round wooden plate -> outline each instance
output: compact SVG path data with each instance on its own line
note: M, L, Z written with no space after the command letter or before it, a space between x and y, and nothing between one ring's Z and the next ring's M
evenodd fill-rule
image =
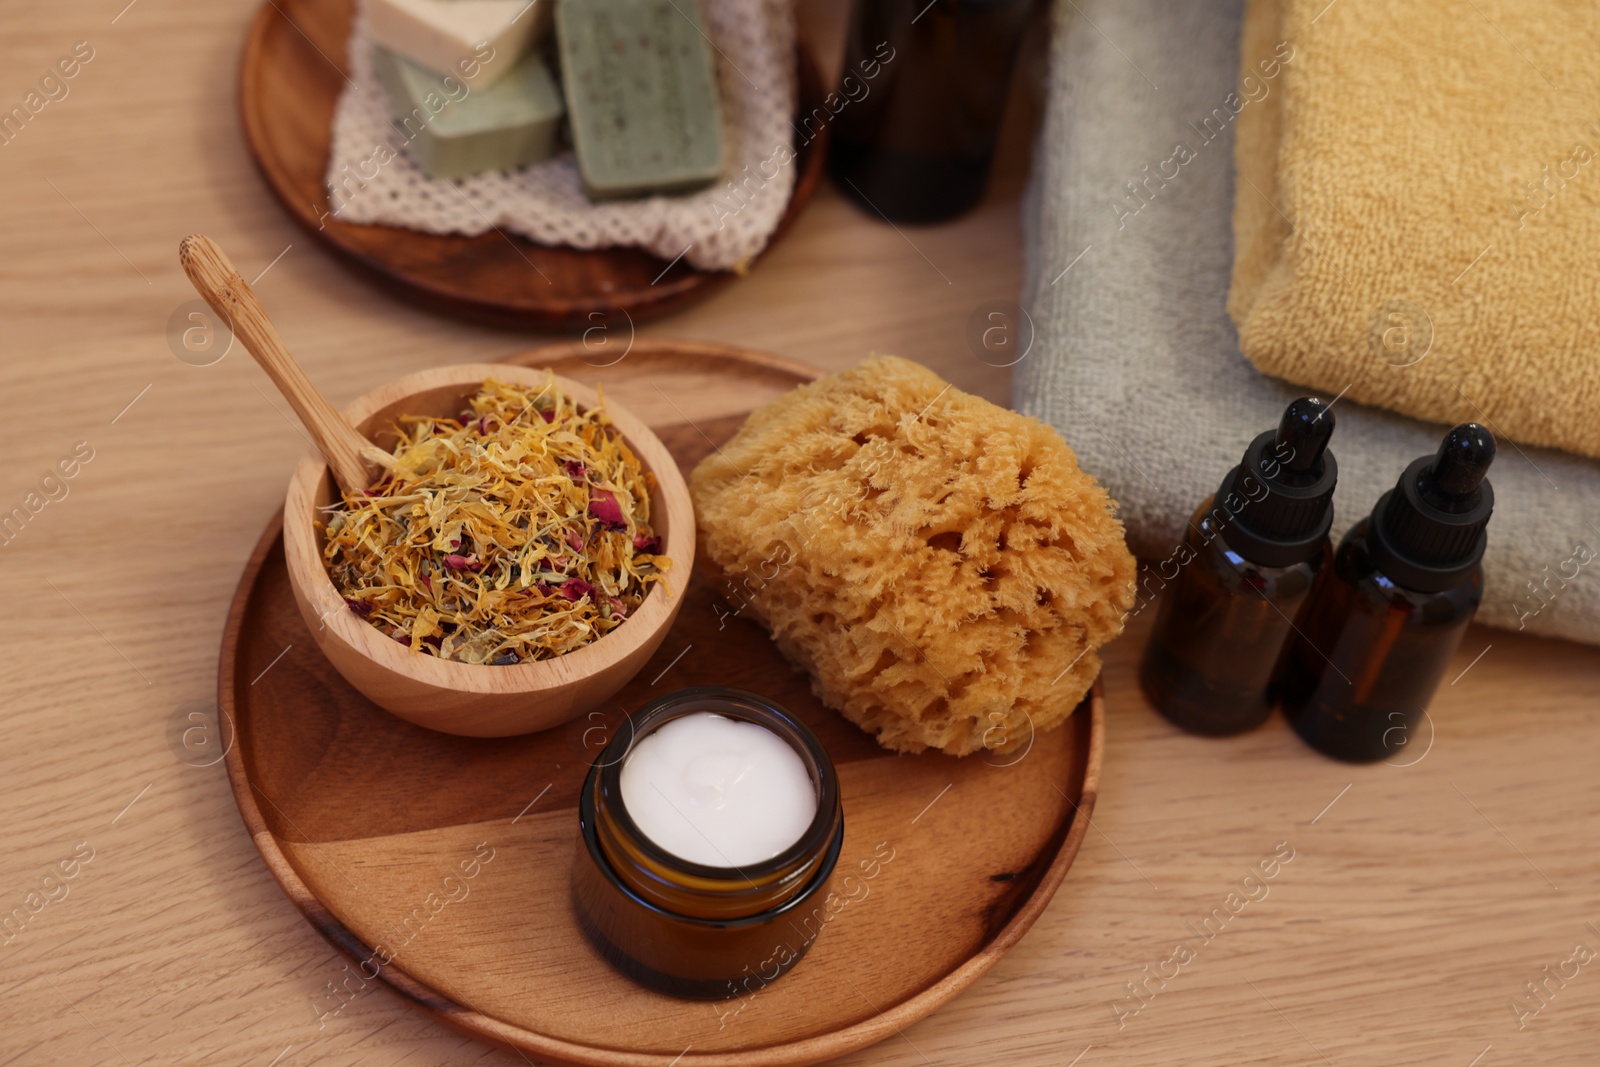
M806 678L784 662L763 630L738 614L738 594L699 568L673 629L654 658L608 708L542 734L487 740L448 736L410 725L367 702L320 655L291 599L277 518L264 533L241 580L224 633L218 704L235 728L225 763L243 819L271 872L312 925L353 960L342 997L380 979L437 1020L545 1061L613 1067L751 1067L818 1063L893 1035L954 997L997 961L1034 922L1062 881L1082 842L1097 795L1104 734L1099 684L1065 726L1006 756L893 755L812 696ZM810 955L783 979L721 1003L681 1001L646 991L611 971L578 932L568 883L578 844L576 800L586 768L630 708L671 689L705 682L748 687L784 703L808 723L826 745L842 779L847 834L831 901ZM655 428L685 472L733 434L750 411L814 376L814 371L778 358L713 346L641 340L619 363L591 368L580 345L541 349L512 359L600 386ZM341 1010L344 1000L329 995L326 1012Z
M240 103L245 140L270 189L298 223L369 276L413 299L472 320L549 329L590 328L596 312L613 325L657 317L705 297L737 277L733 272L696 270L680 260L672 264L635 247L589 250L541 245L495 229L475 237L431 235L395 227L343 223L331 215L325 182L333 113L346 79L344 65L355 0L269 0L259 11L245 45L240 76ZM795 190L771 240L780 239L814 192L822 173L824 135L798 148ZM807 114L820 105L824 92L816 65L803 48L799 50L799 113Z

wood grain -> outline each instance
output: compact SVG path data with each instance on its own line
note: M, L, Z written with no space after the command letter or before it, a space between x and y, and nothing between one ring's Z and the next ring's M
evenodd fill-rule
M732 271L704 271L633 248L586 250L540 245L495 228L478 236L432 235L395 227L346 223L331 213L325 181L334 108L347 80L343 67L355 0L277 0L262 5L247 42L240 71L240 109L247 143L268 185L291 217L313 236L367 275L405 298L478 321L496 321L523 326L582 329L601 323L642 322L706 297L739 276ZM780 241L813 194L821 178L825 137L797 149L795 190L771 240ZM824 94L815 63L803 48L799 51L799 114L811 113Z
M141 0L106 4L11 4L0 40L0 105L11 107L76 41L91 41L96 58L0 152L0 414L8 434L0 507L17 506L80 440L95 456L0 552L6 744L0 747L0 918L20 905L81 841L95 856L0 952L0 1064L34 1067L218 1064L246 1067L527 1067L526 1059L438 1025L379 983L365 983L285 898L243 827L210 730L183 737L191 712L215 701L218 644L240 572L309 443L265 376L238 350L207 367L181 361L168 346L168 318L201 308L172 253L182 236L203 230L226 246L310 376L337 405L416 369L497 358L539 341L528 333L440 317L371 286L304 234L266 190L238 132L237 65L258 0ZM1526 634L1471 629L1430 712L1438 738L1418 764L1351 769L1316 757L1276 717L1248 736L1212 742L1180 734L1141 700L1133 673L1147 634L1148 610L1106 651L1106 764L1093 824L1068 879L1030 932L967 992L916 1024L840 1061L849 1067L1068 1067L1269 1067L1465 1067L1492 1045L1476 1067L1592 1065L1600 974L1586 966L1522 1030L1507 1004L1600 924L1600 788L1592 769L1600 731L1600 659L1594 649ZM638 334L753 347L841 370L875 349L921 360L963 389L1004 403L1012 373L976 359L963 337L969 317L987 299L1018 299L1022 271L1019 199L1035 128L1027 79L1013 97L995 185L975 213L943 226L895 229L857 210L825 182L792 231L746 279ZM1298 857L1184 971L1121 1028L1111 1007L1281 839ZM835 62L848 0L800 0L805 35ZM694 390L669 396L707 430L721 412L694 409ZM358 807L370 779L352 774L345 805ZM597 364L612 358L598 333L582 351ZM436 791L418 787L411 804L434 804ZM625 349L625 327L604 339Z
M327 644L300 598L280 521L262 536L240 584L223 642L218 703L239 736L225 763L246 824L274 876L313 925L361 967L449 1025L555 1062L613 1067L773 1067L820 1062L879 1041L937 1008L972 983L1023 935L1063 880L1087 832L1098 789L1104 709L1097 690L1064 728L1035 738L1018 754L988 758L890 754L818 701L755 623L738 617L741 600L706 569L689 586L667 642L612 700L562 729L488 742L445 737L387 716L313 655L273 664L284 645ZM578 851L577 798L584 771L630 710L676 687L727 684L778 699L817 733L840 773L846 828L835 892L848 899L795 971L744 1000L714 1006L650 993L611 971L582 936L571 908L570 867ZM701 346L642 345L610 372L609 396L661 397L651 424L685 471L726 441L747 409L812 377L777 360ZM561 348L517 355L514 362L582 375L582 359ZM696 411L729 411L715 422L685 417L677 400L692 389ZM463 876L475 854L490 874ZM360 410L395 409L368 398Z
M205 235L189 235L179 245L179 260L195 289L246 348L295 411L342 489L355 493L371 485L371 466L362 456L371 444L323 397L288 350L260 302L223 251Z

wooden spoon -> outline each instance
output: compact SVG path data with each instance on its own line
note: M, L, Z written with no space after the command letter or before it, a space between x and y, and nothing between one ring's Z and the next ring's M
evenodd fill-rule
M195 289L228 325L298 414L340 486L348 493L358 493L372 485L375 456L383 454L345 420L312 383L290 353L256 296L220 247L207 236L196 234L183 238L179 248L180 263Z

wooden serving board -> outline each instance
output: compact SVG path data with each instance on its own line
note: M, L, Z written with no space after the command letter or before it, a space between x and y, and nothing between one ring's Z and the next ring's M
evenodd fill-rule
M373 975L444 1023L544 1060L611 1067L747 1067L817 1063L893 1035L968 987L1023 935L1060 885L1086 833L1098 786L1104 725L1099 687L1062 729L1036 737L1022 753L999 756L894 755L818 701L757 625L740 616L707 566L698 568L677 621L657 655L609 707L542 734L488 741L444 735L410 725L367 702L322 658L296 610L286 581L279 517L267 528L241 580L224 634L218 704L235 728L226 766L245 823L272 873L313 926L354 961L345 984L353 995ZM687 1002L648 992L610 970L579 933L570 902L569 876L578 845L576 798L587 766L629 710L673 688L709 682L749 688L776 699L802 717L824 742L842 778L846 837L834 885L837 899L809 956L786 977L728 1003ZM712 346L642 340L616 365L594 370L579 345L542 349L513 358L601 387L653 427L686 472L735 432L749 411L813 377L814 371L778 358ZM381 945L390 966L367 964Z
M240 107L245 140L270 189L290 215L316 238L381 283L431 307L478 321L550 329L586 329L601 323L614 328L666 314L705 297L737 277L734 272L697 270L680 260L672 264L638 248L581 249L543 245L494 229L474 237L427 234L402 228L344 223L331 214L325 180L334 110L346 80L347 45L355 10L354 0L270 0L261 7L246 42L240 73ZM795 190L768 246L782 238L821 180L825 131L797 150ZM798 55L799 114L808 114L820 105L824 94L817 66L803 47Z

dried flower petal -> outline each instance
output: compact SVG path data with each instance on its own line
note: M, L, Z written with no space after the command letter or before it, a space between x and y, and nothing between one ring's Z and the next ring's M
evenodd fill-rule
M402 417L394 428L399 438L382 480L331 508L323 534L329 573L354 610L396 640L419 652L470 663L528 662L570 652L621 625L669 565L649 524L650 477L604 413L603 404L583 411L549 381L540 389L489 381L457 418ZM633 531L626 540L596 535L596 520L602 528Z
M592 494L588 508L589 513L593 515L609 528L619 529L626 528L627 520L614 493L604 489L597 489Z

